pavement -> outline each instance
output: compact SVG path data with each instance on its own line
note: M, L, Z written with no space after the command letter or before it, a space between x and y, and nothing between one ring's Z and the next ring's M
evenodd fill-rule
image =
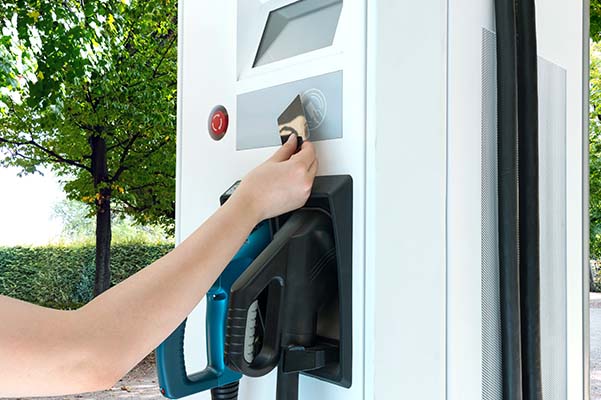
M590 374L591 396L591 400L601 400L601 293L591 293L590 296Z

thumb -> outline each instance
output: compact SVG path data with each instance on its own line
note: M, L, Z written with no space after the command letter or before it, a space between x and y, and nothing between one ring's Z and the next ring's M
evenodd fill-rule
M297 146L297 142L298 142L296 134L291 134L286 142L282 146L282 147L275 152L270 159L271 161L280 162L286 161L296 152Z

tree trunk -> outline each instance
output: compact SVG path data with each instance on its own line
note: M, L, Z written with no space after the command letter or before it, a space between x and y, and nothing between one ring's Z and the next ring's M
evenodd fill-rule
M95 262L96 268L95 277L94 296L99 295L110 287L110 258L111 232L110 189L100 189L100 200L97 200L96 231L96 253Z
M105 140L101 137L97 136L92 136L89 141L92 151L92 173L94 180L94 185L97 191L96 200L96 236L95 275L94 296L97 296L106 290L110 287L110 256L111 234L111 211L110 204L111 190L108 184L107 153Z

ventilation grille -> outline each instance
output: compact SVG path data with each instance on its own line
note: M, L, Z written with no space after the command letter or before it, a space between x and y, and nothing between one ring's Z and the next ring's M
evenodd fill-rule
M539 57L539 113L540 227L541 291L541 352L543 396L544 400L567 400L567 282L566 233L566 70ZM498 267L497 202L497 129L496 38L494 33L483 28L482 45L482 273L482 400L502 400L499 273Z
M567 266L566 247L566 70L539 57L539 121L540 204L541 310L541 354L543 395L545 400L567 400L567 303L566 270Z
M482 207L481 211L482 225L482 273L481 277L482 291L481 295L482 307L482 400L502 400L501 349L501 343L500 330L501 326L500 311L500 303L497 220L497 96L496 73L496 41L495 34L483 28L482 39L482 162Z

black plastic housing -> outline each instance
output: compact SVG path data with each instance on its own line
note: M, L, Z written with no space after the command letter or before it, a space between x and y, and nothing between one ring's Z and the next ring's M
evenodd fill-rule
M295 374L300 373L348 388L352 382L352 211L352 178L347 175L317 177L306 205L299 210L271 220L273 240L232 286L228 314L225 350L226 362L230 368L249 376L263 376L279 365L280 374ZM244 341L247 325L248 310L256 300L260 306L260 313L263 317L258 350L250 363L244 357ZM226 200L229 190L222 202Z

